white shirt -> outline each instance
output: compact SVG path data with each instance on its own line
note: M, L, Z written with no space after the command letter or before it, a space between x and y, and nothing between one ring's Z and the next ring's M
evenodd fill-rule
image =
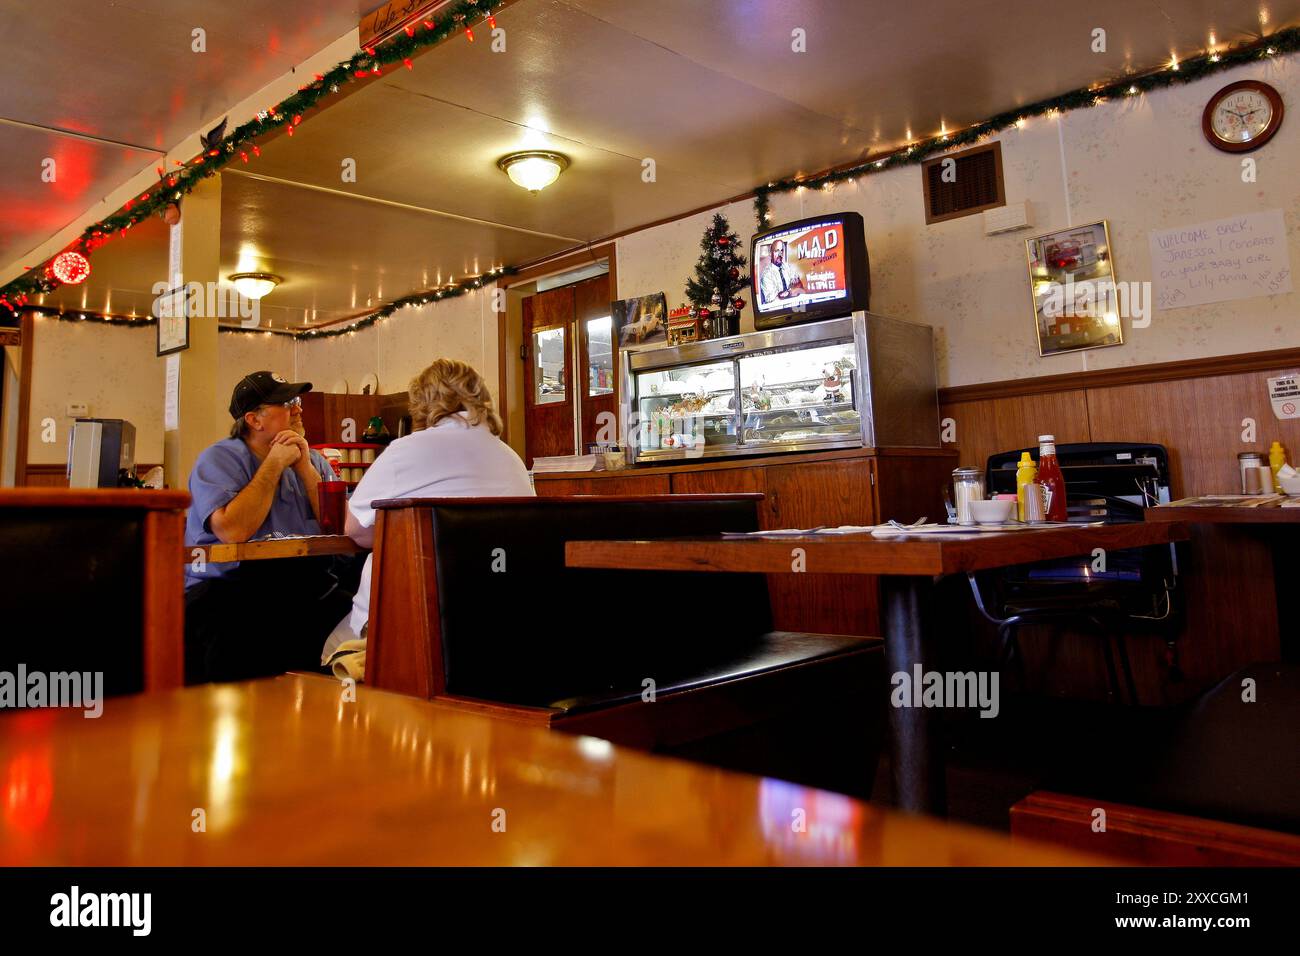
M770 262L764 269L760 278L760 288L763 304L767 304L777 301L779 293L787 289L800 278L799 272L787 261L783 261L779 266L774 262Z
M377 515L371 504L376 500L404 497L487 497L536 496L523 463L511 448L484 425L470 426L461 413L443 419L434 426L393 441L368 469L349 500L349 508L359 525L373 528ZM369 616L372 557L367 555L349 624L353 635L359 635Z

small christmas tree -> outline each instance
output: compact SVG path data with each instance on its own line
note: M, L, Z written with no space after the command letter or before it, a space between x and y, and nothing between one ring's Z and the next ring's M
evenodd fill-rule
M712 225L704 232L700 244L703 251L695 267L695 277L687 280L685 291L688 301L697 309L708 338L739 333L739 315L745 304L739 293L749 282L749 276L744 272L748 259L741 253L739 237L733 232L726 218L719 213L714 215Z

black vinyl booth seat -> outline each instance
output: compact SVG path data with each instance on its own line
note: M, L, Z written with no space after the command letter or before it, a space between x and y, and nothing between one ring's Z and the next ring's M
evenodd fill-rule
M755 635L746 643L737 645L724 652L711 652L704 647L693 659L657 662L650 661L585 693L563 699L552 700L539 705L577 715L595 709L641 700L645 687L643 681L647 678L654 679L657 696L702 688L863 651L873 646L872 639L841 635L773 631Z
M103 672L103 694L110 696L141 692L145 686L143 649L140 637L143 625L141 586L143 515L114 508L31 508L5 508L0 526L0 554L3 558L8 626L0 650L0 671L16 673L20 663L28 672Z
M678 496L639 498L606 497L427 500L432 525L444 674L447 694L574 713L642 701L651 686L656 698L822 662L879 651L880 641L871 638L773 631L765 575L566 568L565 545L568 540L656 538L757 530L757 496Z
M1253 663L1228 677L1170 718L1118 741L1110 739L1086 760L1074 761L1048 782L1047 789L1152 809L1300 835L1300 692L1300 663ZM1243 700L1245 679L1253 680L1253 701Z

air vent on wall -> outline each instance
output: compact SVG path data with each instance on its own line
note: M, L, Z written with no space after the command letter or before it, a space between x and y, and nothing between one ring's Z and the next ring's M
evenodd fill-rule
M927 224L975 214L984 210L1004 205L1005 200L1000 143L996 142L926 161L922 165L922 176Z

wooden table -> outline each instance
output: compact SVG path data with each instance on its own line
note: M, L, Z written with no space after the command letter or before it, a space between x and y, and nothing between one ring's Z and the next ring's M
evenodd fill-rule
M1252 507L1245 507L1228 505L1194 506L1171 504L1144 509L1147 521L1229 524L1300 524L1300 507L1281 507L1281 499Z
M1297 551L1300 539L1293 530L1300 522L1300 507L1281 507L1282 499L1252 507L1244 507L1228 505L1214 506L1164 505L1146 509L1145 514L1147 522L1171 522L1238 527L1250 526L1270 544L1278 628L1279 650L1283 660L1300 659L1300 640L1297 636L1295 622L1300 621L1300 555Z
M569 735L471 714L429 701L359 687L355 701L344 701L341 684L325 677L290 675L268 680L117 698L93 721L72 710L0 715L0 866L249 865L1089 865L1100 859L886 810L836 794L616 747L597 738ZM805 827L794 829L797 809L804 812Z
M367 549L361 548L347 535L318 535L301 537L269 539L237 543L223 543L199 545L184 545L182 562L187 565L199 559L205 562L219 562L276 559L282 558L359 553Z
M1189 537L1185 525L1164 522L1049 528L1003 533L939 534L876 538L869 534L744 538L703 537L686 539L571 541L566 544L566 562L570 567L781 573L850 573L879 576L887 672L912 675L935 657L935 639L927 620L935 579L942 576L1093 553L1094 549L1115 550L1165 544ZM945 761L938 739L938 723L925 707L891 707L889 713L894 785L900 808L941 815L946 812Z

